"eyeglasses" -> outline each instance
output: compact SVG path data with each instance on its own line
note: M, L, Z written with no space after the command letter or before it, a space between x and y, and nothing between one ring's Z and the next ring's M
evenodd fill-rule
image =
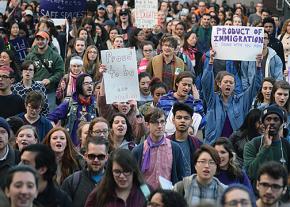
M88 154L87 156L89 160L93 161L97 158L100 162L101 161L105 160L106 156L107 155L101 154L96 155L94 154Z
M261 188L265 189L263 190L268 190L270 187L272 191L278 191L283 188L283 186L276 184L271 184L264 182L259 182L259 186L261 186Z
M32 72L34 71L34 68L23 68L23 71L27 71Z
M3 79L10 79L12 77L5 75L0 75L0 78Z
M238 204L241 204L242 207L246 207L250 205L251 203L249 200L245 199L240 199L242 200L234 200L224 203L227 205L225 206L234 207L238 206Z
M198 160L197 163L201 165L205 165L208 164L210 166L216 166L216 163L212 160L207 161L209 160Z
M98 135L99 134L104 134L108 133L108 129L103 129L105 130L100 130L92 131L92 134Z
M85 86L94 85L94 82L83 82L84 87Z
M117 177L120 177L122 173L125 177L126 177L130 176L132 173L132 171L123 171L116 169L114 170L113 171L113 175Z

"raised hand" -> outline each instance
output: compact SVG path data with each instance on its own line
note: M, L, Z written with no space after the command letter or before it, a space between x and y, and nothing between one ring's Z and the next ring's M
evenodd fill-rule
M271 147L273 136L269 135L269 131L270 125L268 125L264 133L263 142L263 146L267 147L267 149L270 145Z

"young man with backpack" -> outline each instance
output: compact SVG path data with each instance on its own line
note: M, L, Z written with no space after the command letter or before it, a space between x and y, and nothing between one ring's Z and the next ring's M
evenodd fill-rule
M63 183L61 188L71 197L73 203L72 207L84 207L85 203L88 196L94 188L101 180L104 175L105 170L104 169L106 163L108 158L108 142L106 139L99 137L88 137L87 143L86 147L85 158L87 164L87 168L76 172L71 175L65 179Z
M52 121L56 124L59 120L63 121L63 125L70 133L73 142L76 147L79 143L79 139L77 137L77 129L80 122L81 121L89 122L94 119L97 115L96 103L95 99L93 95L93 81L90 75L86 74L82 74L77 77L76 84L76 92L74 92L72 96L69 100L65 101L61 104L52 112L48 114L47 118Z

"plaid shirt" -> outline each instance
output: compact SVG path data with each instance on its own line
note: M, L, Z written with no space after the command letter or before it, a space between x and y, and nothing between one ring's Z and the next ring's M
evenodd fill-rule
M194 206L198 204L200 204L200 202L209 202L214 204L218 202L227 186L221 183L217 178L213 177L212 181L208 184L204 186L198 183L196 178L197 174L193 174L192 176L186 177L182 181L178 183L174 186L174 190L178 192L180 191L180 186L184 185L183 186L184 198L185 198L189 206Z

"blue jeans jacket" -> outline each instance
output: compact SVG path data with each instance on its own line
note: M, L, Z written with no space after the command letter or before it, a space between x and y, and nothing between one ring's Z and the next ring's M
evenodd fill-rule
M225 123L226 115L228 115L231 125L232 129L236 130L242 125L243 121L251 106L253 99L256 95L261 86L262 82L262 74L260 68L258 68L253 82L247 90L243 93L236 95L231 95L228 100L227 104L223 103L220 93L214 93L214 82L213 65L206 63L202 78L202 88L204 96L204 100L206 101L207 107L206 120L209 120L205 128L205 138L204 143L213 143L221 134ZM257 70L254 67L253 70Z

